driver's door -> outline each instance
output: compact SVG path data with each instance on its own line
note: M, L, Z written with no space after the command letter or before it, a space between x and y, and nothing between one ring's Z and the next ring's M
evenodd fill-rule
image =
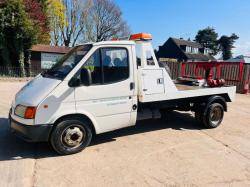
M75 93L76 107L77 113L86 113L91 115L96 121L98 125L97 133L101 133L128 126L133 125L133 122L131 122L131 116L133 101L133 96L135 95L133 86L130 85L134 83L132 60L131 55L131 49L124 47L108 47L106 48L101 48L96 50L92 55L84 64L82 68L88 68L91 72L92 80L92 84L89 86L82 86L75 88Z

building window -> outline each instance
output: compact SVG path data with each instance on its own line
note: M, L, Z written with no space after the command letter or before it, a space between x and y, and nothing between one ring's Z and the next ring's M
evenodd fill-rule
M197 54L198 54L199 50L198 48L192 48L192 53Z
M186 53L191 53L192 51L192 47L188 46L186 46Z
M204 49L204 54L207 55L210 53L210 50L207 48Z

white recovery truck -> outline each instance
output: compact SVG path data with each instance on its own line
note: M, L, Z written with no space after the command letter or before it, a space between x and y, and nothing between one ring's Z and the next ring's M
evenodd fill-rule
M226 86L211 88L204 86L186 85L180 82L174 82L164 67L160 67L155 56L151 43L151 34L133 34L128 41L105 41L96 43L80 45L74 48L49 70L42 73L29 82L17 93L10 110L9 117L10 126L12 132L28 141L37 142L48 141L59 154L69 154L76 153L80 151L90 144L93 135L115 130L135 125L141 114L146 110L154 112L158 110L162 115L170 110L194 111L196 119L209 128L214 128L220 125L225 111L227 111L227 102L231 102L235 99L236 87L232 86Z

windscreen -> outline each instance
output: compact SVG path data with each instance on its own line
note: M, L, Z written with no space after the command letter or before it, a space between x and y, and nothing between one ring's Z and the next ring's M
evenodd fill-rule
M84 45L75 47L68 53L61 58L52 68L46 71L45 71L41 74L43 77L52 78L63 80L73 69L83 58L89 51L92 47L92 45L88 44L89 45Z

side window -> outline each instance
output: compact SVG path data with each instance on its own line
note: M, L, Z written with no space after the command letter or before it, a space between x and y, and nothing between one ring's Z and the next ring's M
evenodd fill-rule
M109 83L118 82L127 79L129 76L129 70L128 53L126 49L122 48L102 48L101 51L102 62L103 68L103 83L105 84Z
M146 54L147 65L155 65L154 60L152 54L152 53L149 49L148 51L147 49Z
M92 56L84 63L83 68L89 69L91 71L92 81L93 84L101 84L102 82L101 70L100 59L100 54L98 49L93 55L92 53Z
M142 53L142 45L140 44L136 44L136 48L135 46L136 51L136 55L137 67L140 66L141 66L141 62L142 56L141 51Z

